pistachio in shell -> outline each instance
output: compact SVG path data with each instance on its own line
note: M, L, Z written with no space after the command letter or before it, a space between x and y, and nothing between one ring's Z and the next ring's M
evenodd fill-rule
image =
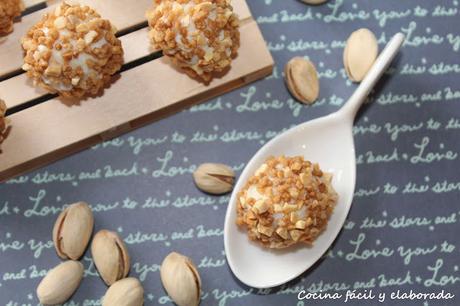
M93 215L91 210L87 203L79 202L69 206L58 216L53 229L53 239L56 251L59 257L66 259L78 260L82 256L86 249L93 231L94 221Z
M324 3L328 1L329 0L300 0L303 2L307 4L314 5L319 5Z
M0 101L0 143L3 141L4 135L3 135L7 127L8 123L8 121L6 117L5 119L5 115L7 108L7 107L5 103L1 98Z
M349 78L354 82L358 82L362 81L374 63L378 55L378 45L376 37L369 29L361 28L351 34L347 41L344 51L343 57L344 67Z
M102 301L102 306L142 306L144 301L144 290L141 284L138 279L131 277L119 280L110 286L107 291Z
M176 252L172 252L163 260L160 271L161 280L166 291L173 301L179 306L196 306L200 303L201 285L201 278L193 262L187 257Z
M101 277L107 285L111 285L117 281L124 278L128 275L130 268L130 258L126 247L122 239L114 232L106 230L101 230L94 236L91 247L92 256L96 267Z
M82 279L84 270L83 266L80 262L69 260L58 265L49 271L37 287L37 296L41 304L46 305L51 305L62 304L70 298L79 286Z
M235 174L233 170L228 166L223 164L215 163L204 163L197 168L193 174L193 176L196 186L201 190L208 193L217 195L226 193L231 191L233 188L235 180Z
M288 88L291 93L296 99L305 104L313 104L318 97L320 88L318 74L316 68L312 62L301 57L294 57L285 65L285 81Z

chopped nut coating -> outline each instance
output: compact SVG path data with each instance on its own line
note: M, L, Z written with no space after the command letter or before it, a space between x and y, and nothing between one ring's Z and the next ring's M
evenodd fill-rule
M0 3L0 36L8 34L13 30L13 26L14 18L20 16L22 11L24 7L21 0L2 0Z
M267 202L263 200L257 200L252 209L256 214L261 214L265 212L269 209Z
M35 83L52 92L56 92L65 97L82 97L86 95L97 95L110 82L111 76L119 70L123 62L123 52L120 40L115 37L116 30L108 20L102 19L100 15L88 6L73 5L65 1L53 11L47 14L34 26L29 30L22 40L22 46L25 51L24 63L23 68Z
M157 48L162 49L164 54L172 59L173 63L180 67L192 77L198 77L207 82L212 79L212 73L224 71L231 63L232 59L236 56L239 45L239 28L238 19L234 12L229 0L154 0L154 8L146 13L151 30L149 34L153 45Z
M260 243L266 248L285 248L300 242L312 244L315 240L326 227L337 201L337 195L331 184L332 176L322 172L318 165L304 160L301 156L291 157L270 157L255 173L238 194L237 213L237 225L247 229L249 238Z

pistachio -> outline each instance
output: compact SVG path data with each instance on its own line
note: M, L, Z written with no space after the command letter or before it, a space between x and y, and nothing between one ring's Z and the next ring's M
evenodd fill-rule
M160 270L160 274L163 285L168 294L175 303L179 306L194 306L198 305L200 301L201 285L201 280L198 272L192 261L187 257L172 251L163 261Z
M41 304L46 305L54 305L63 303L69 299L78 287L83 277L83 273L84 271L83 266L80 262L71 260L62 263L49 271L37 287L37 296Z
M235 177L234 171L230 167L223 164L205 163L200 165L193 174L194 180L198 188L205 192L212 194L221 194L226 193L232 190L234 185Z
M286 64L285 69L285 80L288 88L292 95L297 99L302 102L307 104L311 104L318 98L319 94L319 84L318 75L314 64L310 61L300 57L294 57Z
M328 1L329 0L300 0L303 2L307 4L313 5L317 5L322 4Z
M66 259L78 260L82 256L85 251L93 231L94 221L92 212L87 203L79 202L69 206L58 216L53 229L53 239L56 251L59 257Z
M3 117L6 111L7 107L6 108L6 104L1 98L0 100L0 117Z
M359 82L363 80L369 70L372 66L376 59L378 54L378 44L375 36L369 29L362 28L352 33L348 39L344 50L343 59L345 70L350 79L355 82Z
M126 246L120 237L114 232L106 230L101 230L94 236L91 248L94 263L101 277L107 285L111 285L117 281L127 276L130 268L130 258Z
M4 135L2 135L7 127L8 123L8 121L6 117L5 119L5 115L7 108L7 107L4 101L0 99L0 143L2 142L3 138Z
M130 277L118 281L111 285L107 291L102 301L102 306L142 306L144 301L144 290L140 282L135 278Z

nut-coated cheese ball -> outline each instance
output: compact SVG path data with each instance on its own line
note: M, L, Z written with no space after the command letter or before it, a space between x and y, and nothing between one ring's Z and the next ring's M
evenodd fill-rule
M1 0L0 3L0 37L9 33L13 30L13 26L14 18L18 17L21 13L24 8L23 4L21 0Z
M322 171L317 164L313 164L300 156L294 157L280 157L270 157L247 182L238 194L237 211L237 225L247 230L249 238L268 248L285 248L298 243L312 244L315 240L326 227L337 201L337 194L331 184L332 176Z
M153 46L163 50L164 54L172 59L175 64L181 68L191 76L200 78L207 82L211 80L213 72L222 72L231 65L232 58L236 56L239 45L239 24L237 16L233 13L233 9L229 0L154 0L154 6L152 10L148 11L147 16L151 28L150 35Z
M88 95L97 95L110 81L112 76L121 68L123 61L123 52L120 40L115 37L116 30L108 20L102 19L100 15L89 7L64 2L52 13L46 14L41 21L30 29L22 40L22 46L25 51L25 55L23 68L36 83L51 92L56 92L65 97L74 97L78 98Z

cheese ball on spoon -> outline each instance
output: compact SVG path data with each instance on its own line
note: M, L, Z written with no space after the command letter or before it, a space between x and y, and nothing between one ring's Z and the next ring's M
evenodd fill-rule
M234 12L229 0L155 0L153 9L146 14L151 28L150 35L152 43L155 47L163 50L164 55L170 57L175 64L181 68L191 76L200 78L207 82L211 80L214 72L222 72L231 65L232 58L236 56L239 45L239 30L238 19Z
M22 46L25 51L25 55L23 68L35 83L54 93L58 93L62 96L78 98L89 95L97 95L110 81L112 76L121 68L123 61L123 52L120 40L115 37L116 30L108 20L102 19L100 15L89 7L64 2L52 13L46 14L41 21L30 29L22 40Z
M22 11L24 8L23 4L21 0L1 0L0 3L0 37L9 33L13 30L13 26L14 18L20 16Z
M249 238L267 248L281 249L300 243L311 245L326 228L329 219L337 202L338 196L331 183L332 175L322 171L318 164L313 164L300 156L290 157L281 156L268 158L248 181L238 194L237 217L237 225L246 230Z

